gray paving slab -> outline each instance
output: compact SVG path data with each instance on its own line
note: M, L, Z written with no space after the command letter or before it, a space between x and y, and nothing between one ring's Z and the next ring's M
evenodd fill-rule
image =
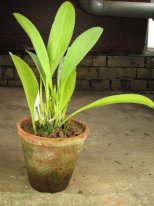
M27 116L29 112L23 90L19 88L0 88L0 205L12 206L25 205L51 205L55 206L64 205L96 205L123 206L154 206L154 111L144 106L132 104L118 105L112 105L88 110L78 115L77 118L87 122L90 132L86 141L76 168L74 172L68 188L63 192L55 194L48 194L40 193L31 188L28 181L22 150L16 128L16 122L22 117ZM81 106L101 97L110 95L113 93L99 92L85 92L77 91L74 96L70 105L69 112L73 111ZM154 94L149 96L154 99Z

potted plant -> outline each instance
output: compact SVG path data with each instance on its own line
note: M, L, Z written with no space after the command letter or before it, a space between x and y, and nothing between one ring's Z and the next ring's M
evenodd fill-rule
M29 180L32 187L39 191L46 192L57 192L66 188L72 174L78 157L87 134L88 129L86 125L82 122L72 119L73 116L87 109L100 106L118 103L136 103L146 105L154 109L154 102L145 96L134 94L130 94L114 95L100 99L81 108L67 116L66 113L70 100L75 88L76 78L76 68L79 63L95 44L101 35L103 30L102 28L96 27L89 29L83 33L69 46L73 33L75 22L75 11L73 5L67 1L62 4L58 11L51 29L48 42L47 49L37 29L27 18L20 14L14 13L16 19L28 35L34 47L36 54L29 51L27 52L33 60L40 74L40 80L39 84L31 68L19 57L11 53L10 54L22 82L31 115L30 117L20 120L17 124L18 131L22 143ZM53 85L52 78L57 68L57 83Z

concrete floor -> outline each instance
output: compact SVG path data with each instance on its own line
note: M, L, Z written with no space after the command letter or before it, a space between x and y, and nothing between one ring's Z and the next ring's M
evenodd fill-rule
M88 110L78 116L81 120L86 121L90 128L90 133L85 144L76 168L68 188L63 192L55 194L43 194L36 191L31 188L28 182L20 141L17 134L16 127L16 123L21 117L25 116L29 113L24 94L22 89L12 88L0 88L0 206L33 206L37 205L68 206L91 206L95 205L108 206L154 206L154 111L144 106L130 104L120 105L114 105ZM74 96L70 108L70 112L82 105L89 103L98 98L109 95L109 93L97 92L78 92ZM154 99L154 95L149 96Z

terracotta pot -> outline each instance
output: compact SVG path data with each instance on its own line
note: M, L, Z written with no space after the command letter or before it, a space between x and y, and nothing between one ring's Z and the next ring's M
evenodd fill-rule
M29 181L32 187L37 190L43 192L50 192L52 193L64 190L68 185L76 164L79 155L86 137L88 128L84 123L74 120L70 120L77 122L78 125L82 127L84 132L77 136L69 138L56 138L58 139L51 138L47 138L33 135L26 132L22 129L24 125L31 121L31 117L23 119L17 123L18 133L21 138L26 165L27 173L28 173Z

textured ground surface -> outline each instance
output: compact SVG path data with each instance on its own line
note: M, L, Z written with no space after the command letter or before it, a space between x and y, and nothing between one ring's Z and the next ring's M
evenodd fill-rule
M28 182L22 151L16 128L16 123L21 117L25 116L29 113L24 95L22 89L10 88L0 88L0 205L13 206L33 206L38 205L65 206L89 206L93 205L112 206L150 206L154 205L154 111L144 106L128 104L122 105L113 105L86 111L78 116L81 120L86 121L90 128L90 133L86 141L76 168L68 188L63 192L56 194L43 194L36 191L31 188ZM109 95L108 93L82 92L77 91L70 105L70 112L82 105L84 105L98 98ZM149 96L154 99L154 96Z

